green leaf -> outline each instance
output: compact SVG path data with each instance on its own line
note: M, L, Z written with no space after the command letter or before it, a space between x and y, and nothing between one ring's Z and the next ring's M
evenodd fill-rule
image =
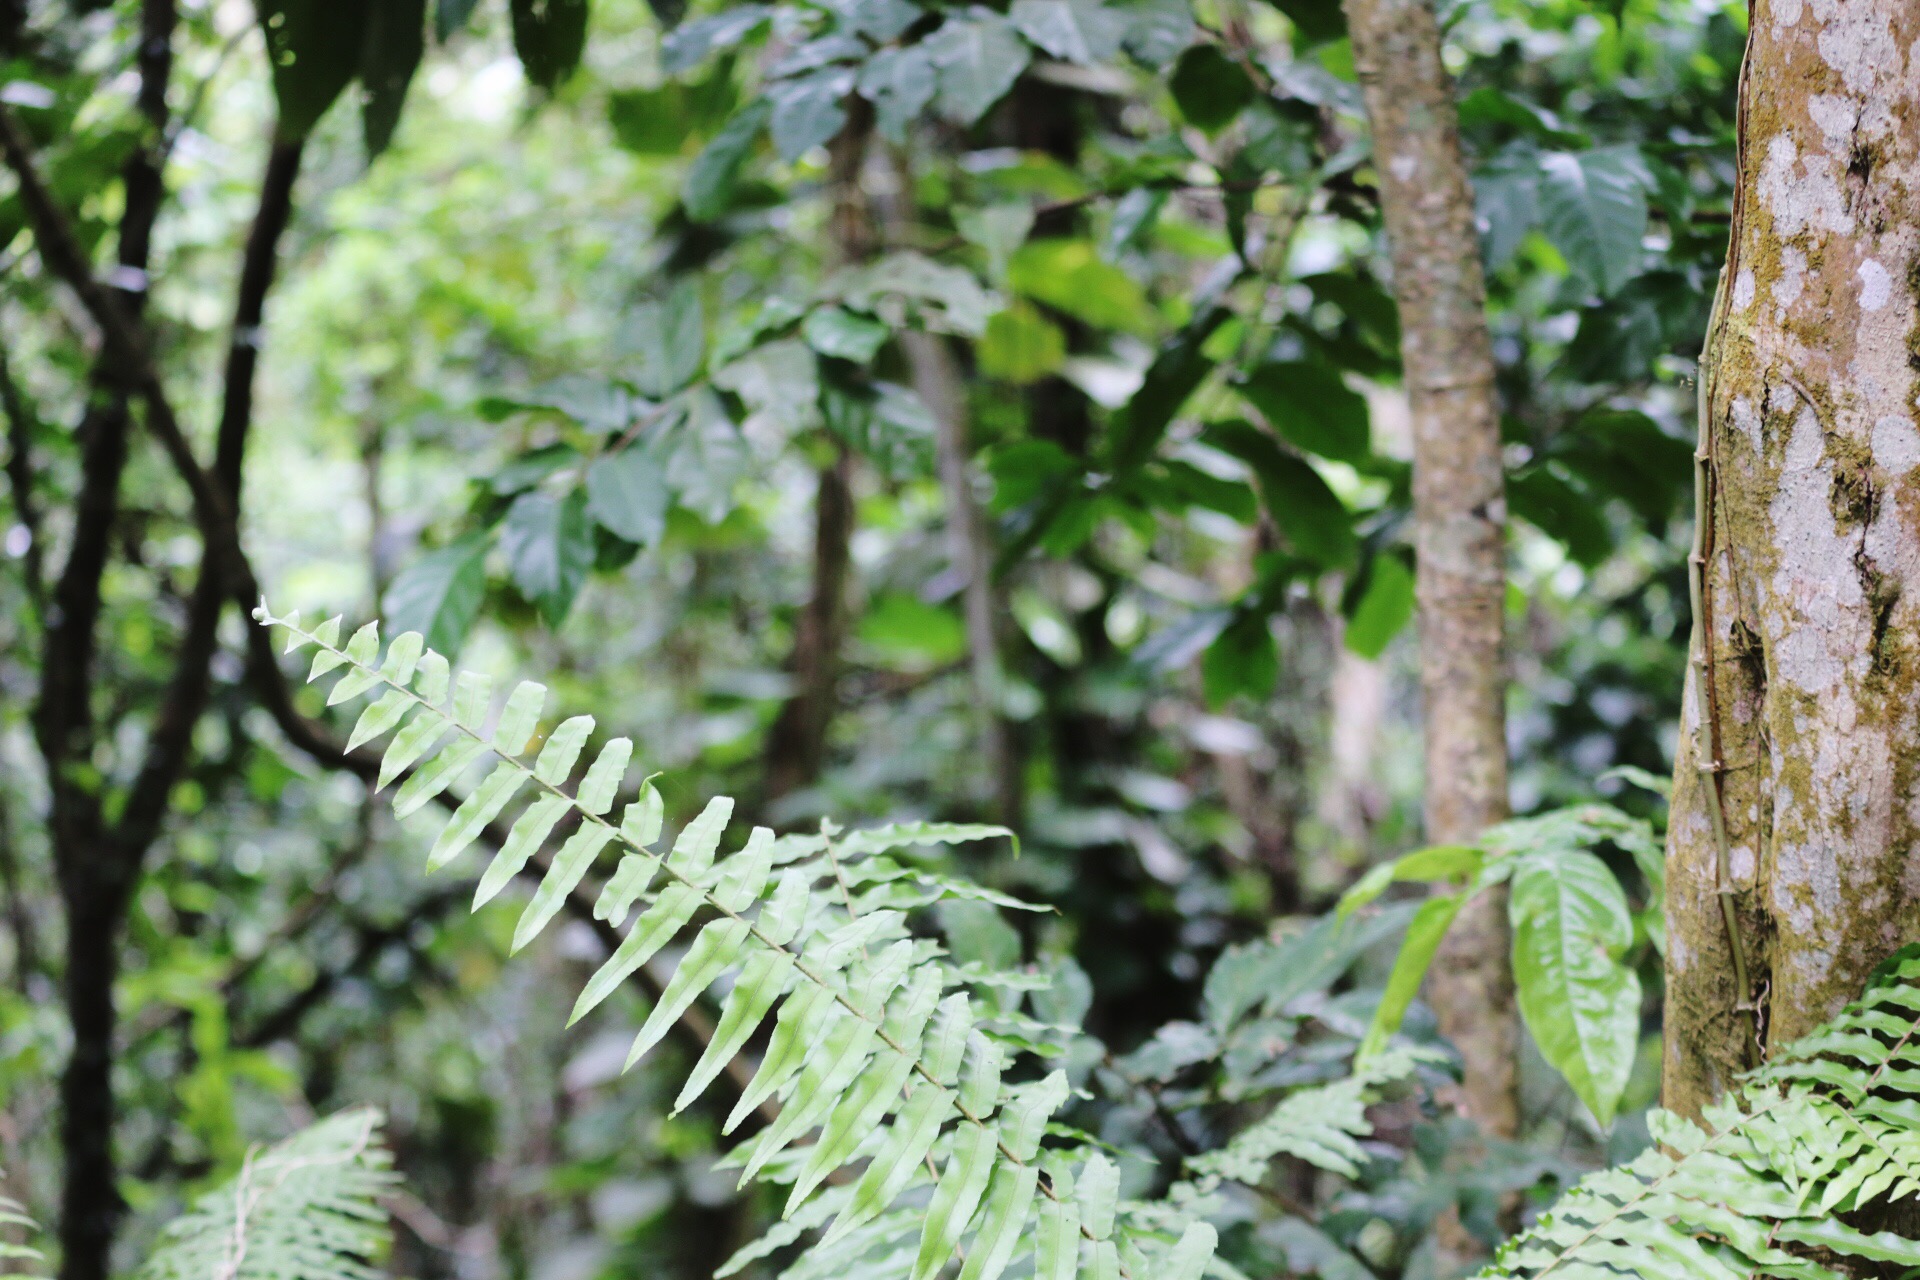
M1411 621L1414 610L1414 573L1398 555L1387 553L1373 558L1364 588L1359 595L1347 620L1343 639L1347 650L1367 659L1378 659L1385 651L1387 646Z
M367 16L359 73L365 91L362 109L363 132L368 156L378 156L390 143L403 107L408 87L425 51L426 0L381 0L366 6Z
M761 949L750 955L740 976L727 995L716 1030L675 1101L673 1111L676 1115L698 1098L725 1067L742 1050L779 997L786 991L792 976L792 957L785 952Z
M1168 1255L1164 1263L1164 1280L1201 1280L1217 1248L1218 1238L1216 1228L1205 1222L1196 1222L1189 1225Z
M360 65L368 19L368 0L261 0L256 7L266 41L277 108L276 134L282 141L297 141L306 138L354 77Z
M1421 985L1442 940L1470 895L1464 892L1436 896L1421 904L1408 927L1406 937L1396 958L1374 1016L1356 1054L1356 1066L1384 1051L1390 1038L1399 1028Z
M1036 1241L1035 1280L1076 1280L1080 1248L1080 1218L1078 1206L1074 1200L1075 1186L1071 1173L1062 1168L1051 1175L1051 1182L1055 1197L1042 1203Z
M506 756L517 757L525 751L536 728L545 703L547 690L544 685L531 681L522 681L515 689L504 706L493 736L494 749Z
M927 1211L911 1280L931 1280L948 1262L972 1217L996 1165L998 1132L992 1125L962 1125L955 1133L952 1152L944 1168Z
M1376 899L1389 885L1399 882L1430 882L1445 881L1460 885L1469 885L1479 876L1486 861L1486 854L1478 846L1451 844L1425 847L1375 866L1343 894L1337 907L1337 914L1342 920Z
M1545 232L1583 284L1605 297L1614 293L1642 269L1644 253L1642 245L1648 222L1647 191L1653 182L1636 147L1620 146L1581 152L1552 152L1540 156L1539 201Z
M394 794L393 807L396 816L402 818L409 816L444 791L487 749L484 743L463 737L454 740L443 748L429 761L415 770Z
M476 910L494 897L519 874L533 854L544 842L568 807L564 797L545 795L534 800L515 822L506 841L498 851L477 885L472 907Z
M688 218L696 223L711 222L727 211L740 170L772 115L772 106L765 98L758 98L741 108L701 151L688 170L682 196Z
M1303 50L1314 45L1324 44L1342 38L1347 30L1344 12L1338 0L1267 0L1292 21L1299 42L1296 47Z
M447 826L442 829L429 854L427 869L430 873L445 865L464 850L504 808L527 781L525 771L514 763L502 761L477 788L464 799Z
M840 133L848 121L844 101L853 88L856 73L847 67L827 67L795 78L773 82L764 91L772 110L769 122L770 136L780 157L791 163L816 146L824 146Z
M1174 418L1216 365L1206 350L1208 341L1232 313L1227 307L1210 305L1198 309L1194 317L1180 331L1163 341L1138 390L1126 406L1115 425L1114 467L1117 472L1138 467L1154 454Z
M631 1069L686 1011L697 997L737 960L748 933L748 923L721 918L709 923L696 937L633 1043L622 1070Z
M1593 568L1608 557L1613 547L1613 532L1601 503L1580 490L1544 465L1531 465L1515 471L1507 478L1506 493L1512 513L1566 546L1569 555L1580 564Z
M1030 42L1053 57L1084 65L1110 63L1117 57L1130 20L1128 13L1093 0L1016 0L1008 13L1013 23Z
M960 1280L997 1280L1008 1266L1021 1242L1037 1187L1038 1169L1032 1165L1012 1166L1003 1164L995 1170L977 1231L961 1273Z
M940 111L958 124L972 124L1007 93L1031 59L1031 51L1008 19L985 9L974 8L964 16L954 15L921 42L937 71L937 95Z
M1119 1169L1097 1150L1088 1160L1078 1179L1077 1193L1080 1216L1087 1232L1094 1241L1108 1240L1114 1228L1119 1186Z
M538 88L550 92L568 78L579 65L585 47L589 15L589 0L510 0L510 15L514 47L529 81Z
M1252 470L1269 514L1298 554L1326 568L1344 568L1355 559L1358 543L1349 511L1308 462L1282 450L1269 435L1241 419L1210 424L1203 433L1201 441L1246 463Z
M1221 631L1202 655L1201 670L1203 691L1209 706L1217 710L1240 693L1259 700L1271 695L1279 674L1278 654L1267 615L1263 612L1244 614Z
M1303 451L1338 461L1357 464L1365 461L1370 451L1369 416L1365 398L1347 386L1335 367L1318 361L1269 361L1252 371L1238 389L1261 413L1279 435Z
M1169 81L1169 88L1182 115L1189 123L1211 134L1231 123L1255 96L1255 87L1243 67L1231 59L1214 43L1202 43L1191 46L1179 57Z
M1596 855L1569 849L1523 856L1514 872L1510 892L1514 971L1521 1014L1547 1062L1560 1072L1603 1127L1611 1123L1631 1071L1639 1041L1640 987L1635 972L1621 960L1634 938L1630 912L1619 882Z
M698 376L706 355L705 308L698 283L684 278L661 299L644 301L631 308L620 325L618 350L626 365L626 375L638 391L658 400L686 387Z
M457 655L478 614L485 592L485 556L489 541L482 535L473 535L420 557L394 577L382 600L382 610L390 625L403 630L417 630L424 634L428 648L443 653Z
M874 105L877 128L884 137L898 145L906 141L908 128L933 99L937 90L937 76L929 53L921 44L878 49L862 67L858 79L859 93Z
M537 491L522 494L508 511L501 535L513 582L522 595L539 609L549 626L558 627L564 620L593 563L594 549L584 494L576 490L559 499Z
M802 335L810 346L821 355L847 360L860 364L869 363L889 338L888 326L875 318L830 305L816 308L808 314L802 326Z
M1158 326L1158 316L1135 277L1100 258L1092 242L1076 239L1048 238L1026 242L1010 259L1007 280L1010 288L1097 328L1144 334Z
M981 372L988 376L1021 385L1032 383L1058 371L1067 357L1066 334L1033 306L1023 301L1016 301L1013 305L991 316L975 353Z
M768 5L744 4L729 8L715 16L688 23L668 33L661 43L661 68L667 75L679 75L692 69L714 53L734 48L764 27L774 10Z
M576 795L577 806L585 813L596 816L603 815L610 809L631 758L632 744L630 739L622 737L610 740L603 748L579 785Z
M556 727L545 743L536 761L533 772L538 781L551 786L560 786L569 778L582 750L596 723L594 717L582 715L569 718Z
M445 44L457 33L466 27L479 0L435 0L434 13L435 38L439 43Z

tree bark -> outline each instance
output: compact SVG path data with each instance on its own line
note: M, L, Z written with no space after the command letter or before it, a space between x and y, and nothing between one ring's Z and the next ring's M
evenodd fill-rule
M825 763L829 731L838 705L839 676L845 629L845 602L855 512L851 485L852 459L844 443L835 440L833 460L818 470L811 590L798 619L788 668L794 689L771 727L766 747L765 801L775 801L816 781ZM847 123L831 144L828 183L831 199L829 265L842 266L864 262L872 256L876 240L872 211L861 179L873 126L872 108L862 100L851 99Z
M1429 0L1345 0L1350 32L1371 126L1402 327L1402 354L1414 447L1415 536L1426 774L1425 823L1430 841L1469 840L1508 814L1503 648L1505 506L1497 402L1472 194L1461 149L1451 80L1442 64L1440 31ZM1504 894L1484 894L1459 915L1433 968L1428 990L1442 1029L1464 1058L1463 1105L1492 1134L1511 1137L1518 1128L1517 1058L1518 1031Z
M1920 87L1909 71L1920 11L1904 0L1859 0L1839 6L1758 0L1741 88L1738 176L1728 256L1701 372L1697 643L1685 697L1669 846L1665 1105L1694 1117L1734 1073L1833 1015L1887 955L1920 931L1920 440L1914 409L1920 363Z

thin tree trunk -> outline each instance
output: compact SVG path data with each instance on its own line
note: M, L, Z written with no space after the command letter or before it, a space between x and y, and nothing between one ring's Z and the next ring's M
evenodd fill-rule
M1703 362L1694 661L1684 703L1669 851L1665 1104L1695 1117L1737 1071L1833 1015L1886 955L1920 936L1920 587L1920 436L1913 407L1920 388L1920 231L1911 176L1920 160L1920 92L1907 67L1920 13L1908 0L1860 0L1834 9L1787 0L1758 0L1742 82L1738 174L1729 252Z
M1402 326L1402 353L1413 435L1417 582L1426 772L1425 819L1429 840L1468 840L1507 814L1503 647L1505 506L1493 364L1484 311L1484 282L1451 81L1442 64L1440 32L1429 0L1345 0L1351 35L1371 125ZM1442 1027L1465 1059L1462 1100L1468 1113L1493 1135L1512 1136L1519 1126L1516 1057L1518 1034L1504 896L1488 893L1460 914L1433 969L1429 993Z
M838 686L846 621L845 601L855 512L851 485L852 459L843 442L834 441L834 459L818 471L811 592L798 618L788 668L794 687L771 728L766 748L765 800L773 802L816 781L825 763L829 731L838 706ZM861 179L873 126L872 108L862 100L851 99L848 121L830 145L829 187L833 203L830 216L830 262L837 267L869 260L876 242L872 213Z
M974 490L968 427L968 407L964 379L947 340L936 334L911 329L900 336L914 389L935 419L938 472L947 510L946 531L950 564L961 583L961 600L982 750L982 764L993 789L996 817L1006 825L1018 827L1025 803L1015 728L1003 712L1003 674L996 595L992 579L993 555L991 535ZM915 218L911 161L904 153L894 153L895 197L887 204L890 233L897 242L906 242Z

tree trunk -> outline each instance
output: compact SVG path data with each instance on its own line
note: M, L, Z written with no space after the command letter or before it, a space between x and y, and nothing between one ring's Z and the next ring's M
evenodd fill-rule
M1858 0L1838 6L1758 0L1741 88L1739 165L1729 252L1702 367L1695 654L1684 703L1669 849L1665 1104L1693 1117L1743 1068L1831 1016L1889 953L1920 935L1920 483L1920 438L1914 410L1920 354L1920 226L1913 175L1920 156L1920 87L1907 68L1920 13L1908 0Z
M1507 815L1503 648L1505 502L1493 363L1484 312L1484 281L1450 78L1442 65L1440 33L1429 0L1346 0L1346 10L1372 132L1402 328L1402 353L1414 448L1415 535L1426 773L1425 822L1430 841L1469 840ZM1504 894L1484 894L1459 915L1432 970L1429 993L1444 1032L1464 1056L1464 1110L1495 1136L1512 1136L1519 1126L1516 1062L1518 1031Z
M838 685L845 626L845 599L855 512L851 485L852 459L843 442L834 441L834 459L818 471L811 592L798 618L788 669L794 688L771 727L765 751L764 800L774 801L815 782L825 762L828 736L838 703ZM831 144L828 184L831 198L829 264L835 267L860 263L870 259L876 242L872 211L861 179L873 126L872 107L852 98L847 123Z

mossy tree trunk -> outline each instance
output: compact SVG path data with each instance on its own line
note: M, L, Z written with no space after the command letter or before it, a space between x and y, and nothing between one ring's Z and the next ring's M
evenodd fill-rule
M1415 528L1426 778L1425 821L1430 841L1467 841L1508 814L1503 644L1505 507L1498 411L1472 192L1462 154L1451 78L1442 64L1440 28L1430 0L1346 0L1345 6L1371 127L1402 327L1402 354L1414 445ZM1504 894L1485 894L1460 913L1431 972L1430 997L1444 1031L1465 1059L1462 1098L1466 1111L1494 1135L1512 1136L1518 1128L1517 1022Z
M1757 0L1741 94L1739 171L1729 253L1702 373L1698 640L1685 698L1669 848L1667 1015L1664 1088L1667 1106L1690 1116L1726 1088L1730 1076L1834 1014L1887 954L1920 936L1920 439L1915 407L1920 385L1920 79L1913 73L1920 9L1907 0Z

